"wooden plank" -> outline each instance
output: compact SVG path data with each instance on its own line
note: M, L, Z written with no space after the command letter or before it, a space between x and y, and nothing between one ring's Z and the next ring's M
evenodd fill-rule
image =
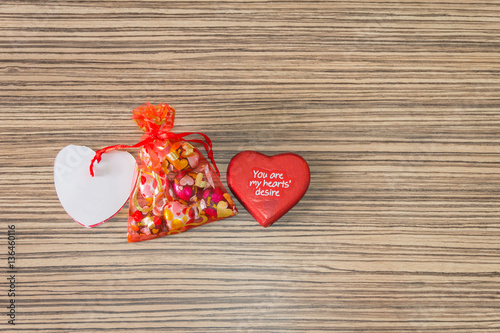
M198 332L498 332L500 328L500 93L500 3L493 1L173 1L25 1L3 1L0 5L0 139L1 277L2 331L90 332L161 331ZM132 245L126 242L126 208L106 224L87 230L74 223L61 207L54 189L52 169L57 152L70 143L98 149L113 144L135 144L142 134L130 119L131 110L146 101L171 103L178 110L174 131L199 131L210 135L224 184L228 161L241 150L256 150L269 154L291 151L301 154L311 165L311 187L301 202L272 227L263 230L240 205L240 215L177 235ZM9 225L16 225L15 273L9 273L7 236ZM15 326L8 324L9 301L15 299ZM10 274L15 275L16 297L8 297Z

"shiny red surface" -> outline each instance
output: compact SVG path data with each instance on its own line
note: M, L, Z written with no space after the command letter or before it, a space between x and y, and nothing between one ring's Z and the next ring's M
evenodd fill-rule
M310 180L310 172L308 164L301 156L291 153L285 153L272 156L268 156L255 151L244 151L234 156L228 165L227 176L228 185L235 196L248 211L262 226L266 227L272 224L279 219L298 203L307 191ZM275 192L275 196L266 196L258 195L256 185L250 186L251 182L255 180L261 181L266 178L267 183L277 184L274 181L289 181L288 189L281 186L274 188L279 194L279 198ZM255 177L254 171L262 171L268 176L260 179ZM278 176L283 174L283 180ZM274 189L267 187L268 191ZM276 177L271 178L273 173Z

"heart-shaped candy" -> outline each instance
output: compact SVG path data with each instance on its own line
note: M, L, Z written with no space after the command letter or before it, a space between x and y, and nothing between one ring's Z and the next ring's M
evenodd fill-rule
M113 151L102 155L102 160L98 163L94 163L94 170L95 176L91 177L89 167L95 152L88 147L82 146L69 145L61 150L56 157L54 167L54 181L57 194L64 209L78 223L86 227L93 227L102 223L114 216L124 205L130 196L137 175L135 158L127 152Z
M244 151L234 156L228 165L227 176L228 184L231 190L240 202L261 225L266 227L274 223L299 202L308 189L310 178L310 172L308 164L301 156L291 153L286 153L273 156L269 156L253 151Z

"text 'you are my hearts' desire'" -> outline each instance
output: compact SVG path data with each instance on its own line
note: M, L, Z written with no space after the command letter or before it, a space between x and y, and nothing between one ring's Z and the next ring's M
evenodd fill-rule
M281 197L282 191L290 188L292 184L292 179L288 179L284 173L279 171L269 171L258 169L252 169L252 176L249 181L249 187L253 189L256 196L271 197Z

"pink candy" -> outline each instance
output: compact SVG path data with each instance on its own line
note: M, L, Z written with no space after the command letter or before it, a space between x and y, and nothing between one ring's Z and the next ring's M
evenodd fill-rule
M218 189L220 188L215 188L212 195L212 199L211 200L215 203L217 203L223 199L223 195L222 190Z
M189 176L190 175L185 175L185 176L181 178L179 182L181 184L179 185L186 186L186 185L190 186L194 185L194 179Z
M192 191L191 187L185 187L179 192L178 193L178 197L183 200L185 201L189 201L191 197L192 193Z
M206 215L211 218L216 218L217 216L217 212L214 208L210 207L205 210Z
M199 157L197 153L196 153L188 157L187 158L188 162L192 169L198 166L199 162Z

